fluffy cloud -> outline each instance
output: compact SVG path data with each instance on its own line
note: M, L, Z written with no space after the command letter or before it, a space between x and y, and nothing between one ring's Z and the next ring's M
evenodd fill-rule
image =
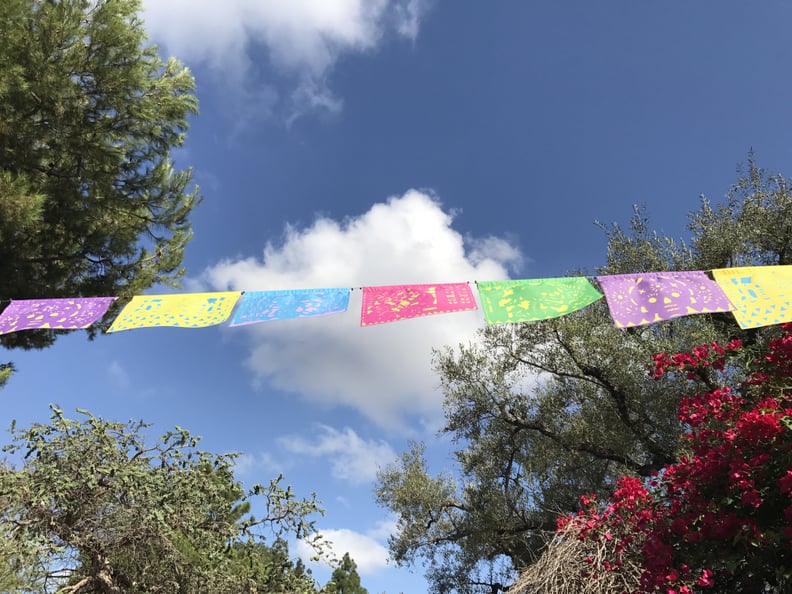
M371 51L378 46L388 31L413 40L418 32L421 17L426 9L426 0L226 0L222 3L188 0L146 0L144 18L151 37L170 52L190 64L202 64L239 85L246 84L245 95L271 99L273 89L271 85L252 93L249 83L251 74L264 70L269 71L268 81L279 74L294 78L297 86L291 97L297 108L322 107L333 110L340 105L325 84L326 77L338 60L347 53Z
M339 559L347 551L356 564L359 574L364 575L373 573L388 567L388 549L378 540L380 530L379 528L369 534L365 534L347 529L328 529L319 531L324 540L332 544L332 554ZM310 565L317 565L309 559L315 554L313 549L303 541L296 541L297 554Z
M287 436L279 440L281 446L291 453L311 457L326 458L330 462L332 475L338 479L348 481L354 484L361 484L374 480L377 470L390 462L397 456L390 445L383 441L366 441L359 437L355 431L350 428L339 431L331 427L320 425L318 429L319 436L312 442L298 436Z
M266 244L262 257L223 261L203 272L201 286L217 290L265 290L487 280L508 278L508 268L519 263L521 253L502 238L466 239L452 227L453 219L432 196L412 189L402 196L374 205L366 214L340 222L321 217L306 229L287 227L282 244ZM348 314L252 325L234 332L246 331L251 343L248 366L262 385L298 394L319 404L351 406L382 426L399 427L407 414L432 422L440 413L439 381L431 369L432 349L467 341L483 323L480 311L440 315L363 328L358 327L361 291L354 290Z

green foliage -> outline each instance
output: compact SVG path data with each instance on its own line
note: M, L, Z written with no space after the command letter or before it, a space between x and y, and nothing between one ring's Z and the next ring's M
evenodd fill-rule
M693 389L681 379L659 384L647 374L653 353L687 351L694 345L740 337L748 344L765 344L774 330L740 331L729 314L691 316L640 328L616 329L603 300L571 315L538 323L481 329L475 342L436 353L435 364L444 390L446 423L442 431L455 443L456 480L447 475L430 476L419 443L378 476L377 501L399 517L399 531L389 542L394 561L401 564L424 563L434 592L504 592L520 569L532 563L541 551L559 512L576 511L581 493L609 493L619 475L646 476L676 460L682 428L676 416L676 401ZM690 219L691 245L653 231L642 209L636 209L628 232L615 225L602 227L608 238L607 263L598 270L599 275L669 270L707 270L728 265L789 263L792 256L792 195L784 178L757 169L751 156L747 171L729 191L726 206L714 208L705 200ZM727 371L739 379L742 369L735 366ZM701 381L715 381L702 369Z
M1 552L6 565L0 567L0 580L18 580L24 591L45 593L56 589L63 594L185 592L227 593L252 592L314 592L313 581L305 572L296 573L283 538L287 535L311 540L315 533L309 515L320 510L315 498L298 500L290 489L281 487L281 477L246 492L233 476L234 454L211 454L197 449L198 439L180 427L169 431L154 444L145 444L143 422L116 423L97 418L83 411L83 420L68 419L54 406L50 423L13 431L13 442L3 449L11 458L22 461L21 466L4 465L0 474L0 531L4 536ZM264 507L263 517L250 516L251 503L257 501ZM275 539L268 546L266 537Z
M177 60L162 61L155 46L148 45L139 15L139 0L5 0L0 3L0 299L119 295L120 303L156 283L175 282L191 230L186 218L198 199L197 190L190 190L191 171L176 170L169 153L183 143L187 117L197 111L193 77ZM46 347L56 339L54 330L7 334L0 338L2 346L32 348Z
M367 590L360 585L360 577L357 571L357 564L350 558L349 553L345 553L341 561L332 573L331 580L326 586L323 591L329 594L368 594Z
M737 182L728 192L726 203L713 207L703 198L701 210L691 216L691 229L694 233L693 244L702 266L707 269L747 265L783 265L792 264L792 191L789 180L778 174L771 174L757 166L751 153L747 166Z
M0 363L0 389L6 384L13 374L14 370L13 363L10 362L6 363Z
M294 563L289 556L288 543L284 540L278 537L271 546L251 540L235 543L231 553L239 575L244 577L246 591L251 593L255 592L263 594L277 593L291 594L312 593L317 591L314 579L299 559Z

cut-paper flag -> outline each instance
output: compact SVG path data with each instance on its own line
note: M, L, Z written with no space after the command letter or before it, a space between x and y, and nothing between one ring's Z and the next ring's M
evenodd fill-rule
M429 315L478 309L471 287L466 283L441 283L439 284L421 284L363 287L362 292L361 326L368 326Z
M630 327L639 326L688 315L705 313L726 312L734 309L723 290L702 271L673 271L600 276L596 277L605 295L611 315L617 327Z
M739 267L713 270L713 276L735 307L734 315L740 327L746 329L792 321L792 265L783 266Z
M267 321L317 316L338 313L346 311L349 303L350 289L322 289L259 291L245 292L242 296L229 326L237 326Z
M80 329L89 327L103 316L116 297L95 297L91 298L63 298L18 300L12 301L0 315L0 334L4 334L29 329Z
M563 277L556 278L492 281L481 281L477 283L487 324L499 324L534 321L559 317L580 309L600 299L603 295L594 288L585 277Z
M222 292L136 296L126 305L107 331L112 332L148 327L180 327L197 328L210 326L222 323L228 318L241 293L235 290L234 292Z

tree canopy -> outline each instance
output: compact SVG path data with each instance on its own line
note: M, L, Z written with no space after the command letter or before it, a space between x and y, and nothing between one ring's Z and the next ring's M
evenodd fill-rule
M54 406L50 423L13 430L13 441L3 449L9 457L0 469L0 589L35 593L86 594L166 593L315 592L315 584L309 573L289 559L285 537L313 539L315 535L312 514L321 511L315 497L300 499L278 479L245 491L233 476L234 454L212 454L197 449L198 439L179 426L152 443L145 438L148 426L141 422L114 423L82 412L82 419L70 419ZM250 512L255 504L257 517Z
M156 47L148 44L139 14L139 0L5 0L0 3L0 300L3 305L10 299L94 296L121 296L109 319L120 303L156 283L173 282L179 275L185 246L192 233L187 216L198 201L197 189L191 188L191 170L177 170L170 153L183 143L188 116L197 112L193 75L175 59L161 60ZM40 348L52 344L58 332L45 330L0 335L0 344L6 347Z
M399 531L389 542L394 561L404 564L424 563L433 592L503 592L515 579L516 571L533 563L555 530L557 514L577 510L581 493L612 493L617 479L626 474L645 478L676 461L684 426L677 416L677 401L694 390L682 377L658 383L647 373L653 354L685 351L698 344L741 338L747 346L766 344L777 329L741 331L730 314L690 316L645 327L616 329L602 301L573 314L543 322L482 329L473 343L436 352L435 365L443 387L446 422L442 432L453 438L456 469L436 476L430 474L419 442L378 475L377 500L399 517ZM751 157L722 205L713 206L704 198L698 210L690 214L689 244L653 231L642 209L637 209L627 232L617 225L602 226L608 237L607 261L596 273L611 274L674 270L707 270L735 265L792 263L792 198L786 178L762 171ZM742 368L727 369L738 381Z

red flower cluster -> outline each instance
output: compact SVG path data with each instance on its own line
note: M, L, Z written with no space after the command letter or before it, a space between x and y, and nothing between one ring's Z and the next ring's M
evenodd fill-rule
M572 524L581 539L613 540L612 557L591 571L612 571L622 567L626 555L640 559L643 569L641 592L684 594L703 588L751 583L771 584L792 571L792 381L792 324L782 326L784 335L769 342L767 353L751 362L747 380L736 389L725 386L679 400L678 417L688 428L683 445L686 453L652 480L642 481L633 477L621 477L610 501L601 504L594 496L581 497L581 512L560 520L559 530ZM739 340L723 346L713 342L687 353L655 355L652 376L659 380L669 371L682 372L695 380L701 367L724 371L728 360L743 350Z
M727 357L741 349L743 345L739 339L733 339L723 347L717 342L697 346L690 352L677 353L670 356L666 353L653 354L654 366L650 374L656 379L660 379L666 372L674 370L679 371L687 370L689 379L695 379L694 369L702 367L709 367L718 371L724 369Z

